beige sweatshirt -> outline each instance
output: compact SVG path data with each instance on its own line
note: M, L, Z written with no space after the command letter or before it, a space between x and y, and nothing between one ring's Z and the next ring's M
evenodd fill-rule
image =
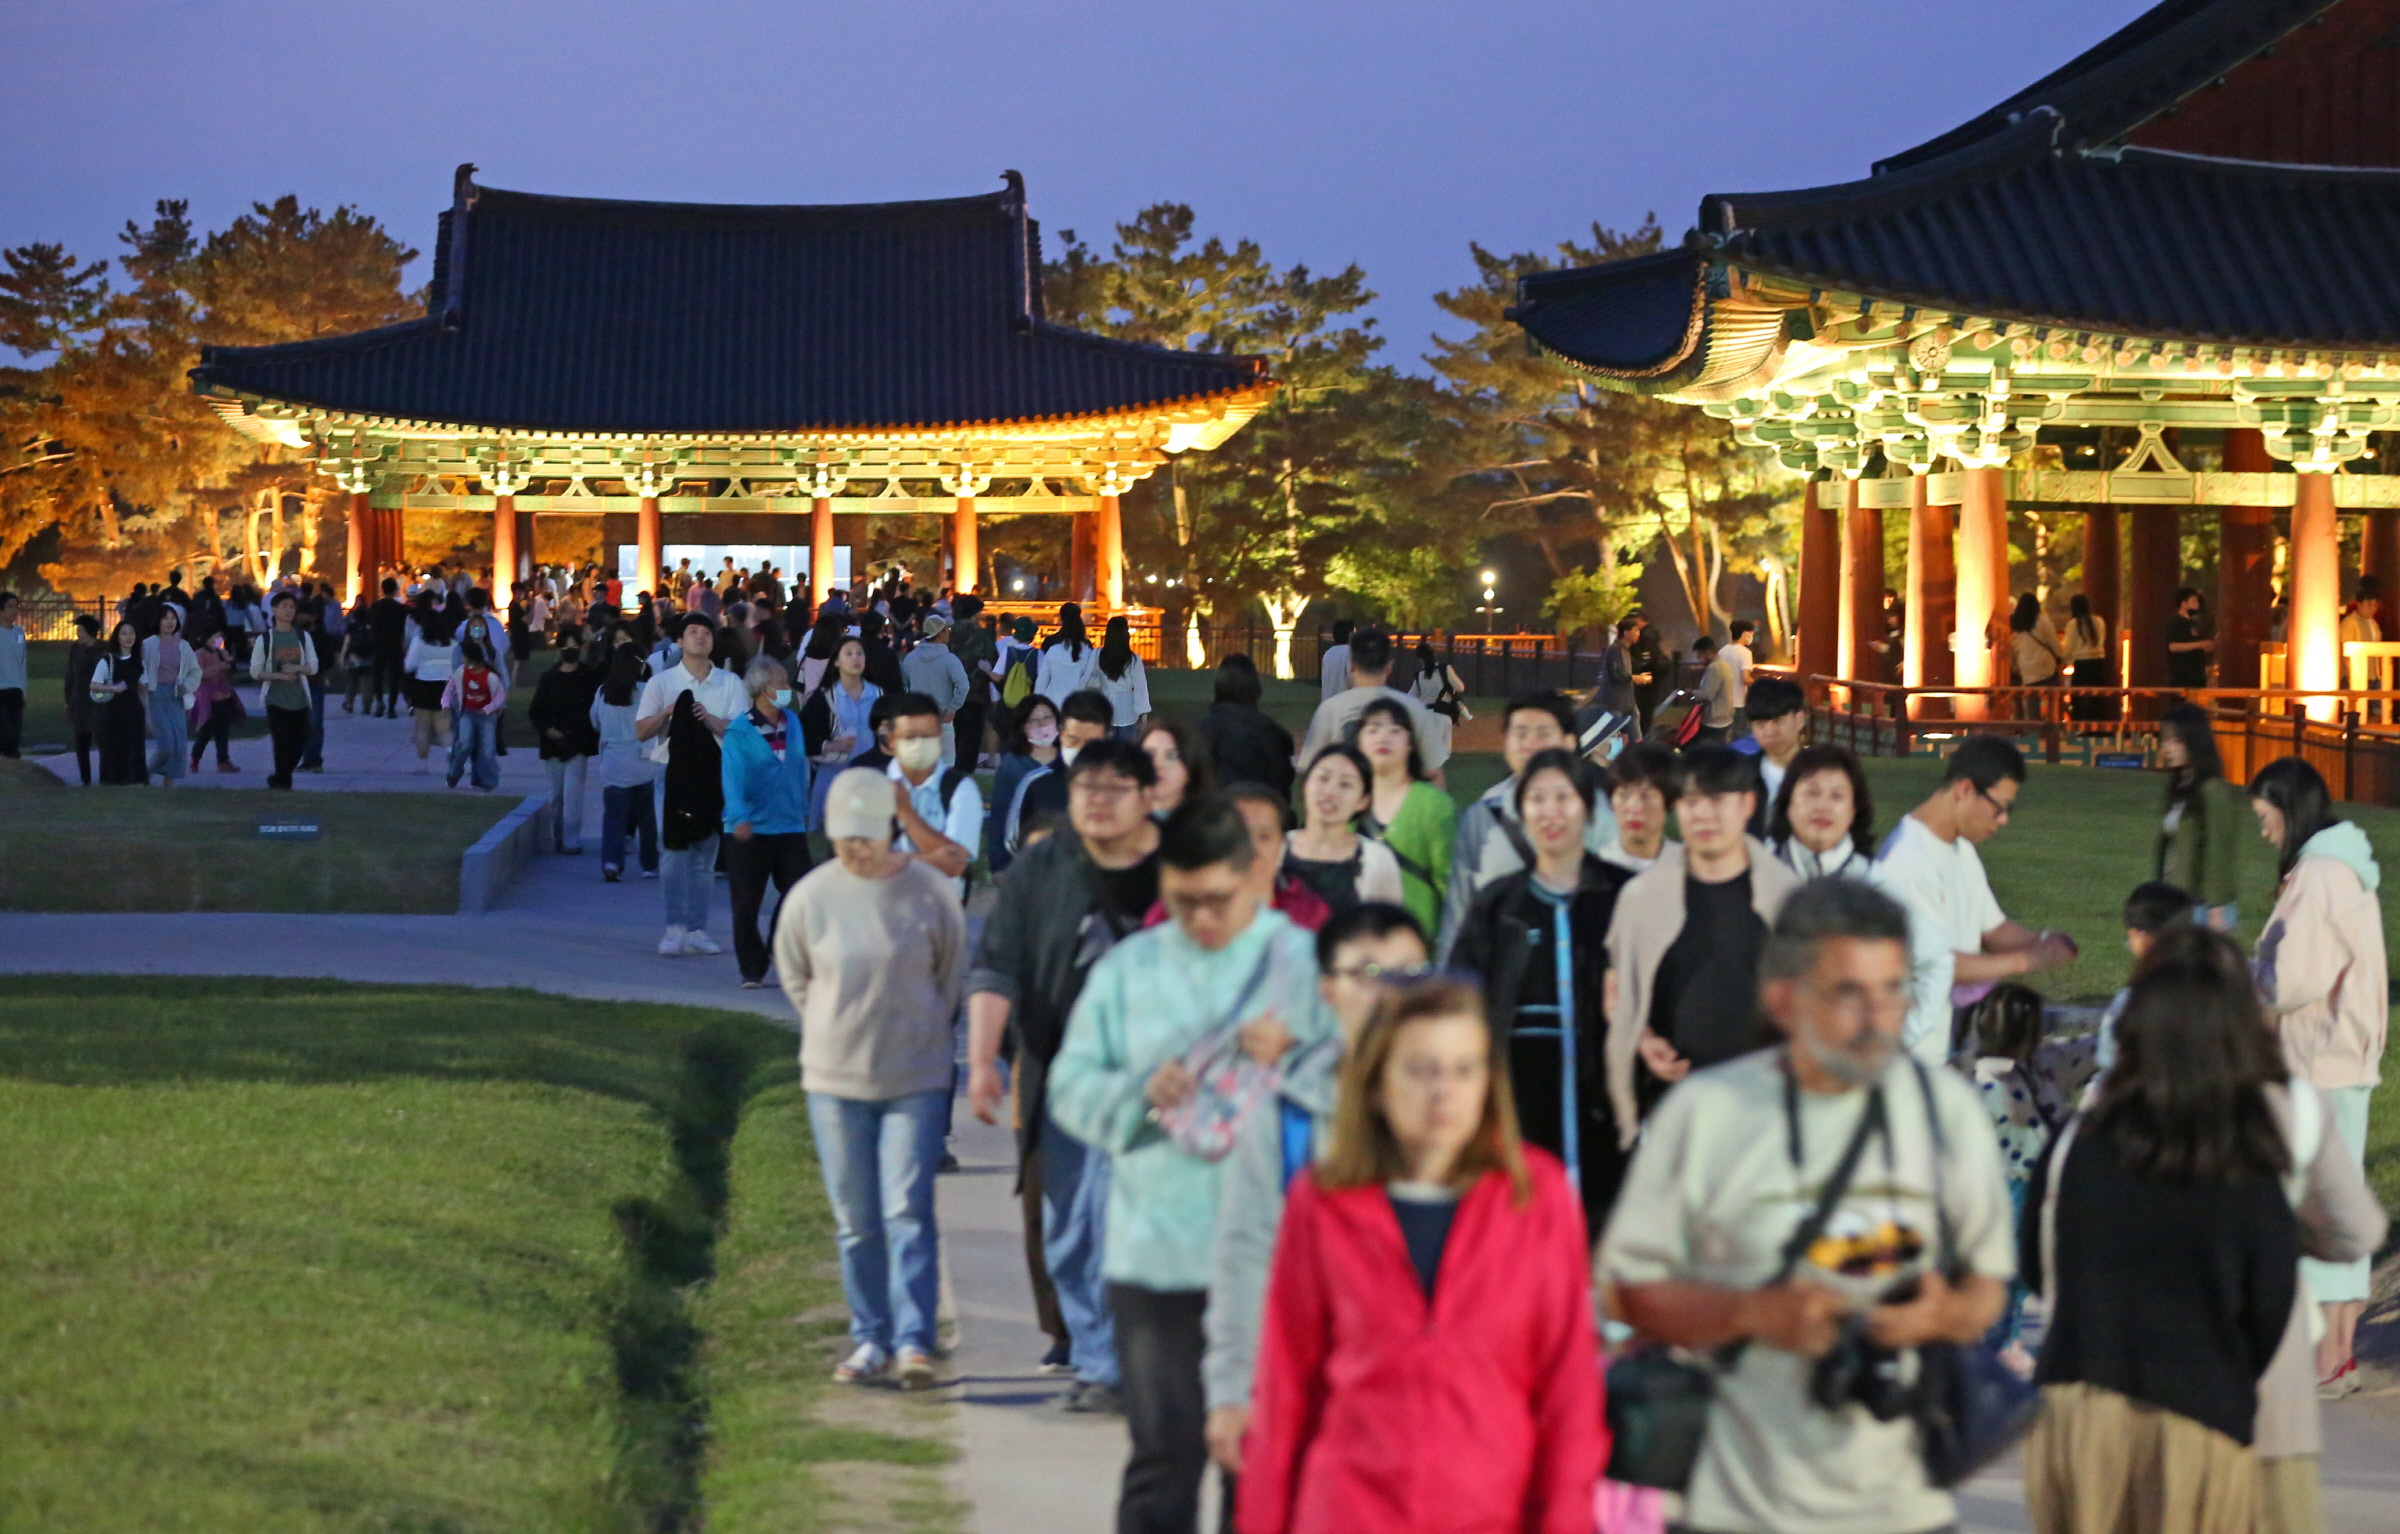
M772 948L780 983L801 1019L800 1059L804 1090L855 1100L878 1101L952 1087L954 1018L960 1003L966 960L964 911L943 875L913 858L889 879L860 879L836 861L819 865L789 893L776 923Z

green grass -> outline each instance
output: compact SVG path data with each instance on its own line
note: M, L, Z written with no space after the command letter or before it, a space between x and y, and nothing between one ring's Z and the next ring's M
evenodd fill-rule
M632 1531L689 1502L694 1413L683 1283L705 1274L731 1113L744 1093L788 1077L789 1035L750 1017L499 992L245 979L172 981L34 976L0 979L0 1410L0 1529L115 1531Z
M92 912L181 911L448 913L457 910L461 854L521 801L512 796L368 793L279 793L267 790L70 789L29 765L0 779L0 911ZM299 820L317 823L322 835L314 841L280 841L258 836L259 824Z

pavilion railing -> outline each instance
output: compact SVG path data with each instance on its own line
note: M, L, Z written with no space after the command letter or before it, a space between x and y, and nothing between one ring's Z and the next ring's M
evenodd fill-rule
M2011 735L2048 763L2076 759L2094 765L2142 765L2154 761L2159 717L2176 702L2190 701L2208 711L2228 778L2243 782L2272 759L2297 754L2318 769L2338 799L2400 808L2400 726L2381 722L2395 717L2400 690L2182 689L2140 687L2090 688L2049 687L1915 688L1817 675L1802 679L1812 713L1812 740L1848 746L1862 755L1895 756L1938 753L1967 732Z

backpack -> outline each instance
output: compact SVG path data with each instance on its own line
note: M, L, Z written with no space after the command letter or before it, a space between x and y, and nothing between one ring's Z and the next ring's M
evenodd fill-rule
M1034 684L1032 675L1031 654L1012 650L1011 661L1001 686L1000 697L1005 706L1014 709L1032 694Z
M1698 694L1688 689L1678 689L1659 705L1653 716L1648 742L1679 749L1689 745L1697 736L1705 717L1705 711Z

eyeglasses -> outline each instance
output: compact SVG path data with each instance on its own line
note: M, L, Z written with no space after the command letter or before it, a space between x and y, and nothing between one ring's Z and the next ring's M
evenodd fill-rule
M1975 786L1975 793L1990 806L1998 819L2005 820L2009 819L2012 813L2012 805L1995 797L1989 792L1979 786Z

